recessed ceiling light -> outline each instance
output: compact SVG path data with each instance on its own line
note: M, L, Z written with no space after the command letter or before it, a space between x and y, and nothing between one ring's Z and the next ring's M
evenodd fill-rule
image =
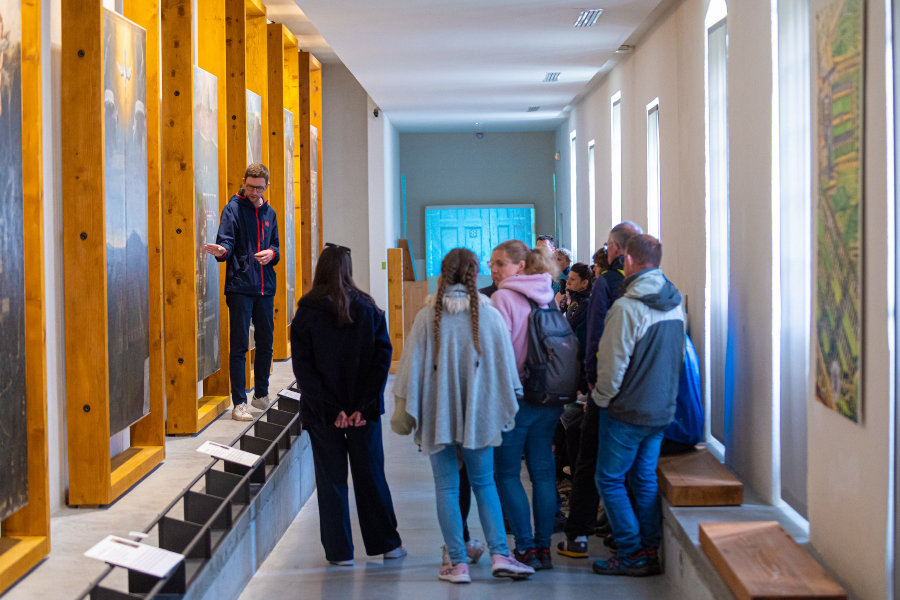
M594 25L603 11L603 9L594 9L592 10L586 10L581 12L574 25L576 27L589 27Z
M540 106L533 106L527 108L527 112L535 112L539 110L540 108Z
M559 72L548 72L545 76L543 82L557 82L559 77L562 74Z

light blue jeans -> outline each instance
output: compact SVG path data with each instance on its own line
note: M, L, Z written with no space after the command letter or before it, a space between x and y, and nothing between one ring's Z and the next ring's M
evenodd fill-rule
M437 510L440 527L451 561L455 565L466 561L466 552L463 534L463 524L459 503L459 489L460 479L457 446L452 444L439 452L430 456L435 483ZM501 507L493 473L494 457L494 447L488 447L475 450L461 449L471 487L477 502L479 515L489 550L491 555L509 555L509 550L506 540Z
M661 510L656 471L665 426L659 427L636 426L615 420L608 415L608 409L601 408L599 422L599 446L596 476L596 481L618 548L619 556L627 557L643 549L658 549L661 538ZM635 499L634 508L630 502L625 486L626 476Z
M502 434L504 443L495 450L495 461L501 502L515 537L516 549L520 552L535 548L549 548L557 509L557 495L554 456L552 450L552 441L556 425L565 407L552 407L534 406L520 400L520 408L515 418L515 429ZM532 486L534 530L531 521L532 511L521 478L521 464L523 452Z

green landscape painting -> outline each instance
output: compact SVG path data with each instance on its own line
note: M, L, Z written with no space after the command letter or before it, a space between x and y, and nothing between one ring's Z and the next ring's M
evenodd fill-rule
M816 374L816 396L819 402L857 423L861 417L860 397L861 379L860 356L862 328L861 315L862 264L861 249L863 193L862 177L864 40L863 35L864 0L836 0L817 12L815 25L817 60L818 105L817 166L818 187L817 210L817 280L815 318L817 339Z

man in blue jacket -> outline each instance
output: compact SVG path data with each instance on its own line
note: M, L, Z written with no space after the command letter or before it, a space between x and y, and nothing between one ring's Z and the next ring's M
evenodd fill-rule
M268 384L273 352L273 315L276 278L274 266L280 260L277 215L263 197L269 183L269 171L263 164L255 163L247 167L242 188L226 205L222 212L216 243L205 245L204 250L221 262L226 262L225 295L229 312L230 334L230 350L229 365L233 406L232 419L240 421L252 421L253 417L247 408L245 362L249 344L249 328L252 323L255 328L255 389L251 404L262 411L269 406Z
M572 487L569 498L569 513L565 527L566 538L557 545L558 553L571 558L588 558L588 537L595 532L599 499L595 481L598 446L599 408L588 401L585 407L584 417L581 421L577 455L572 466ZM602 273L593 284L588 310L584 370L586 380L591 390L596 380L599 342L603 333L606 314L612 304L621 296L624 274L625 248L630 238L643 232L639 226L629 220L617 225L611 230L607 244L607 253L611 268ZM590 390L582 390L585 394Z
M656 473L657 464L664 432L675 416L680 373L683 367L685 348L685 317L680 293L659 268L662 256L662 245L649 234L631 237L627 245L624 266L625 275L623 296L610 307L599 347L598 373L591 398L600 410L596 482L604 503L619 553L609 560L595 562L593 568L597 574L643 576L661 573L657 552L661 538L661 512ZM635 499L633 508L624 485L627 476Z

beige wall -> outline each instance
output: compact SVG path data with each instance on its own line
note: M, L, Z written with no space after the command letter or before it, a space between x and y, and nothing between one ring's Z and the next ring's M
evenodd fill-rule
M610 97L622 91L623 173L623 216L646 227L646 105L658 96L660 103L662 236L665 272L690 299L692 339L704 357L705 221L705 17L708 0L683 0L670 9L636 44L636 49L575 105L556 138L562 154L559 167L560 205L568 229L568 135L577 129L578 203L577 223L580 246L590 234L587 168L588 142L596 139L597 238L599 246L610 226ZM885 69L885 4L868 2L868 65L866 145L865 288L863 422L858 425L817 404L811 393L808 400L809 442L808 503L812 547L843 583L862 599L886 597L886 552L891 414L888 333L888 228ZM772 30L770 1L744 0L728 3L729 64L730 240L729 353L734 368L732 409L727 415L726 461L753 488L771 503L780 501L779 473L772 460L778 453L773 404L772 257Z

